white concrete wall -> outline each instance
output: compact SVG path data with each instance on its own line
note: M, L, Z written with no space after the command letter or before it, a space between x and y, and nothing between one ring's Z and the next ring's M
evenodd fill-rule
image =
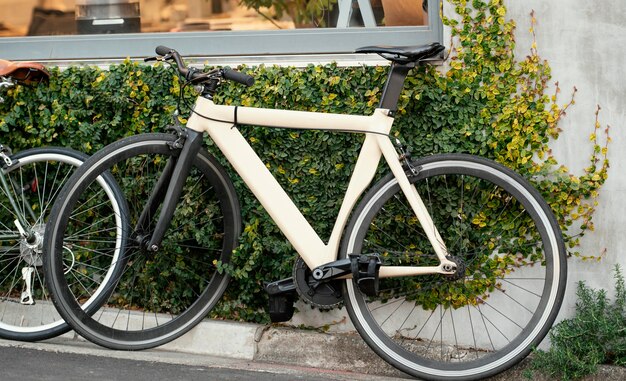
M607 181L601 191L598 208L594 217L596 231L587 233L582 240L581 253L588 255L597 255L606 249L606 255L600 263L584 262L574 257L569 260L569 279L566 299L559 318L571 316L574 310L576 282L583 280L591 287L613 290L612 268L618 263L626 271L626 155L626 33L626 0L591 1L587 0L507 0L508 16L517 22L516 38L518 55L522 57L527 53L532 41L529 31L531 9L535 9L537 44L540 55L548 61L552 69L552 83L558 81L562 90L561 101L566 102L572 88L577 87L576 101L560 124L564 132L553 145L556 157L575 174L581 174L584 167L588 165L592 147L588 139L595 122L594 113L597 105L601 105L600 122L603 126L611 125L611 142L609 146L610 167Z
M610 125L612 142L609 146L609 158L611 165L608 179L601 190L598 207L594 217L595 231L589 232L582 238L579 250L582 254L597 256L606 249L606 254L600 263L572 258L568 260L569 272L567 293L558 320L573 316L576 299L576 283L581 280L591 287L607 289L612 297L614 282L612 271L616 263L626 272L626 162L626 19L626 0L605 0L598 2L586 0L505 0L508 10L507 17L516 21L516 55L522 60L528 53L533 40L530 31L530 13L534 8L537 21L535 29L539 54L550 63L552 70L552 83L558 81L562 91L559 104L567 103L574 85L578 90L574 104L559 125L564 130L559 139L552 143L553 150L560 163L567 166L575 174L582 174L593 148L589 138L595 123L595 111L598 104L602 107L600 122L603 126ZM320 326L330 323L330 330L342 331L353 329L343 310L320 314L299 302L299 312L290 323L295 325ZM444 42L450 41L449 31L444 31Z

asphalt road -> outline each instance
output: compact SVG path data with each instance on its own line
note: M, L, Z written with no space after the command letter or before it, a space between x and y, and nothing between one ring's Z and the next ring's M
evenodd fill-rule
M141 360L124 358L117 351L115 357L70 353L49 347L44 344L36 345L31 344L26 347L9 345L0 347L0 381L38 381L42 380L51 381L123 381L198 380L259 381L269 380L276 381L305 380L310 381L351 380L390 380L386 378L343 372L339 372L301 367L291 367L282 365L260 364L238 360L230 362L223 359L216 360L216 364L202 365L190 360L183 364L166 362L155 352ZM208 364L212 361L209 357L204 362ZM150 356L157 361L149 361Z

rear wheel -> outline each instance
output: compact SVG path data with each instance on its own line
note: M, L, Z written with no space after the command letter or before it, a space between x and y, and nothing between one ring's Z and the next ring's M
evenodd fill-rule
M74 171L86 160L87 156L71 149L51 147L26 150L11 156L12 165L2 170L7 188L0 188L0 337L14 340L33 341L49 338L70 330L55 309L44 285L43 262L43 238L48 226L47 222L52 206L64 184ZM117 192L117 188L110 178L99 177L94 185L94 190L99 194L101 202L112 210L123 210L123 202ZM113 242L121 237L121 229L113 230L110 238ZM121 224L120 220L113 218L113 225L119 228ZM115 250L109 253L112 258L120 253ZM95 298L91 298L88 303L98 302Z
M61 197L63 201L55 204L51 219L53 226L45 241L45 247L48 252L45 265L55 303L61 315L78 333L94 343L114 349L143 349L161 345L184 334L207 315L223 294L229 279L226 273L218 271L219 264L227 264L236 245L241 225L238 200L231 182L222 167L202 149L195 158L173 217L159 249L155 252L146 249L160 211L163 195L156 195L153 209L143 211L167 165L177 159L181 149L172 148L176 137L168 134L144 134L130 137L109 145L91 158L70 180ZM119 265L121 269L117 277L107 287L104 305L81 309L82 301L90 297L94 289L79 269L82 252L100 253L110 249L110 243L95 238L99 231L107 230L110 226L94 226L89 224L89 217L80 212L82 203L93 199L94 178L108 172L120 186L129 207L125 229L126 242ZM143 212L149 223L139 228L138 221Z
M424 202L452 257L465 271L457 276L429 275L380 279L380 291L376 297L366 297L352 280L345 280L344 297L349 314L358 331L377 354L397 368L414 376L427 379L480 379L500 372L520 361L544 338L555 319L563 298L566 280L566 257L560 229L548 206L535 189L517 174L491 161L466 155L438 155L415 162L419 174L410 178ZM367 193L355 212L345 235L341 257L351 254L378 254L386 266L437 266L439 261L394 177L388 175Z

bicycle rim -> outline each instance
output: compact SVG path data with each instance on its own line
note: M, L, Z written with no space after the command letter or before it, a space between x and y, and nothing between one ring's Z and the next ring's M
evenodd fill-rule
M0 194L1 201L0 212L0 235L6 239L0 239L0 336L15 340L33 341L47 339L70 329L56 311L44 285L42 244L48 218L53 203L68 178L87 156L71 149L50 147L27 150L12 156L14 164L4 173L10 190L7 194ZM117 207L114 188L100 177L97 183L101 193L105 195L105 202L113 207ZM35 233L30 241L20 236L20 230ZM16 209L9 203L9 197L15 202Z
M351 279L345 282L344 296L349 313L357 329L371 347L388 362L411 375L429 379L478 379L498 373L521 360L543 339L556 317L564 294L566 275L565 251L558 225L547 205L529 184L511 171L490 161L466 155L439 155L415 163L420 173L411 179L432 217L451 255L466 269L459 279L436 275L381 279L378 297L365 297ZM437 266L438 261L425 235L394 178L386 177L366 195L356 211L347 232L342 255L379 253L384 266Z
M227 264L237 241L240 221L238 203L230 181L221 167L206 153L198 154L185 185L180 201L158 252L148 252L144 248L154 224L146 231L137 230L137 221L167 162L177 157L180 151L170 148L175 136L162 134L148 134L131 137L107 147L87 162L68 183L65 201L56 205L51 218L56 227L46 238L45 246L50 252L46 266L50 279L50 288L59 312L78 333L93 342L114 349L145 349L166 343L185 333L206 316L222 295L229 280L228 275L217 271L217 263ZM114 280L105 286L106 299L103 304L81 309L81 301L90 297L94 287L87 286L79 266L80 251L87 250L97 254L108 249L110 243L91 238L95 232L108 230L107 226L89 226L89 219L80 213L80 206L87 200L91 200L93 179L104 173L110 173L121 188L128 206L128 213L124 216L126 238L120 259L116 264L120 269ZM150 221L156 222L160 208L151 212ZM71 241L80 241L80 247L74 246Z

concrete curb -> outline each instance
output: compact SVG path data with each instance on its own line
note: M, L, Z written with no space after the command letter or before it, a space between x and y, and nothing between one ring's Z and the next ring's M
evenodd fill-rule
M181 338L159 347L163 350L232 358L247 360L296 365L396 377L404 375L375 355L356 332L328 334L317 331L275 325L262 325L234 322L205 320Z
M153 350L136 352L112 351L92 345L73 332L66 334L40 345L40 349L64 352L88 354L103 356L127 358L136 356L145 360L152 358L166 362L171 361L174 354L191 357L205 356L212 363L216 363L215 358L232 359L239 362L244 361L246 365L268 363L290 366L316 368L385 377L406 379L410 377L390 366L376 355L355 332L344 332L324 333L317 330L309 330L277 325L261 325L227 321L205 320L181 338ZM619 381L626 380L626 367L600 366L596 374L586 377L582 381ZM492 381L520 380L527 378L530 365L529 360L524 360L520 364L505 372L492 378ZM546 381L552 380L541 374L536 373L531 375L533 380ZM7 342L0 345L21 346L28 346L29 343Z
M297 329L286 327L270 327L263 332L261 339L257 344L257 352L254 360L266 362L295 364L299 364L311 367L347 371L391 377L406 377L406 375L392 367L374 353L356 332L348 333L334 333L328 334L315 331Z
M200 323L189 332L183 336L159 348L168 351L174 351L232 358L247 360L254 360L257 352L257 344L265 327L253 324L229 322L223 321L206 320Z
M262 325L228 321L204 320L185 335L169 343L156 348L153 352L173 352L250 361L290 365L360 373L390 377L407 377L381 359L367 346L356 332L324 333L311 329L300 329L286 326L272 325ZM73 331L54 339L48 340L49 344L60 345L66 348L74 346L86 348L91 345ZM110 351L115 353L120 351Z

